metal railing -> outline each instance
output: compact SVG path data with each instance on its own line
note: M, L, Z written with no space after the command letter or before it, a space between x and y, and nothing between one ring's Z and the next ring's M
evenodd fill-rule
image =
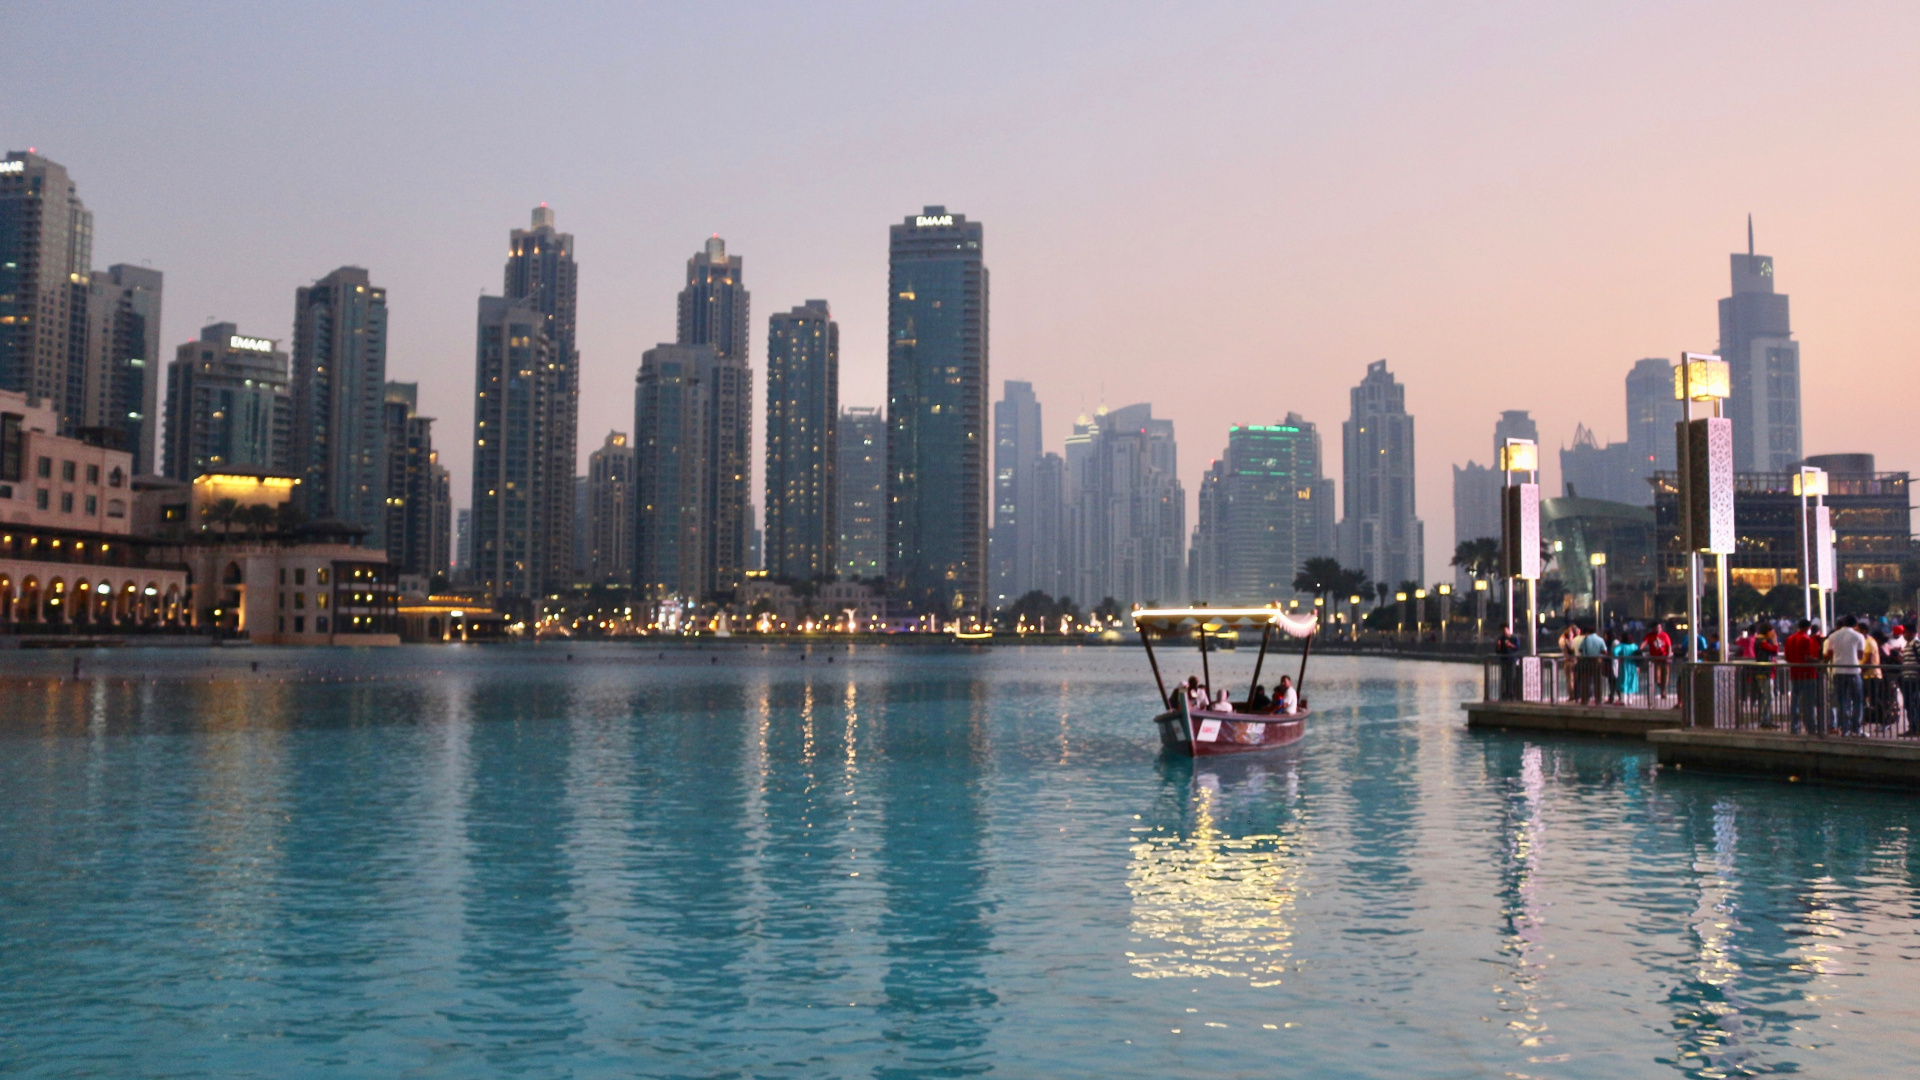
M1685 727L1764 731L1834 737L1909 738L1920 736L1920 675L1905 678L1897 666L1843 668L1829 664L1795 664L1746 662L1684 664L1682 719Z
M1642 656L1576 658L1570 661L1562 655L1542 656L1499 656L1488 658L1483 667L1483 700L1641 709L1671 709L1679 706L1680 661Z

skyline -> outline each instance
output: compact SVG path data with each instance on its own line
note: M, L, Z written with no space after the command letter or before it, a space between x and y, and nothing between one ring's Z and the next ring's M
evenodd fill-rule
M232 322L291 346L290 292L344 265L364 266L390 296L389 379L417 382L458 491L469 478L473 302L498 287L499 234L546 201L580 242L581 431L626 430L632 380L643 350L671 340L686 253L716 231L742 257L766 312L827 296L842 327L842 404L884 404L885 226L929 203L986 223L994 248L992 398L1008 378L1033 382L1054 451L1079 412L1149 401L1190 446L1179 477L1191 500L1229 424L1271 424L1291 410L1329 430L1368 363L1385 357L1420 421L1418 511L1435 538L1451 536L1451 466L1484 457L1483 437L1502 409L1529 409L1551 451L1584 422L1604 443L1626 438L1620 381L1637 358L1715 349L1728 254L1745 252L1745 214L1754 212L1760 252L1774 256L1803 351L1805 453L1876 452L1884 469L1920 467L1897 433L1919 386L1920 331L1895 316L1920 269L1907 194L1920 174L1916 84L1897 47L1920 27L1915 12L1848 10L1814 19L1721 6L1579 17L1491 7L1465 19L1414 10L1376 18L1302 9L1273 16L1117 11L1093 24L1065 10L1024 14L1018 35L991 8L902 14L852 8L778 30L731 10L611 16L507 12L492 28L448 24L424 8L400 12L383 35L354 7L273 72L208 67L181 81L179 61L212 41L239 52L275 46L298 21L271 11L239 25L196 11L158 25L106 6L73 20L29 10L0 52L20 86L0 136L66 165L95 221L94 266L149 261L167 276L162 358L210 322ZM576 68L548 84L479 72L519 34L534 32L579 44ZM716 118L669 107L713 48L756 76L709 92ZM501 157L483 131L539 121L553 133L532 163ZM58 88L114 79L154 88L113 111ZM366 53L324 113L313 106L332 59L364 44ZM766 91L795 72L796 38L843 62L808 66L784 98ZM926 40L937 31L950 49L889 52L888 40ZM1449 551L1429 542L1426 577L1438 580ZM753 325L751 365L764 369L765 325ZM152 168L188 149L194 168ZM882 106L868 99L891 84L907 88Z

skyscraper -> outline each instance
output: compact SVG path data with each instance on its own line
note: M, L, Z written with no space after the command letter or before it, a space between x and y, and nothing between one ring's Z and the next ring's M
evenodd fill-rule
M890 228L888 380L888 428L887 571L891 597L904 602L908 613L983 618L989 605L987 556L988 504L988 273L982 259L983 226L935 205Z
M1572 447L1562 448L1559 456L1563 491L1567 495L1629 504L1642 494L1651 497L1651 488L1642 481L1628 442L1601 445L1591 430L1583 424L1577 424Z
M1333 482L1322 476L1320 438L1316 426L1291 412L1281 424L1258 426L1231 425L1226 450L1210 469L1203 487L1193 553L1199 567L1192 576L1199 599L1216 604L1265 604L1294 595L1292 581L1307 559L1332 554Z
M450 578L453 558L452 518L453 512L450 471L439 463L437 450L430 457L430 477L432 501L429 518L430 553L429 558L429 585L433 585L433 578Z
M96 430L114 432L113 441L133 454L135 475L152 473L157 470L156 442L160 425L159 405L161 308L163 275L157 270L118 263L107 270L90 273L86 302L87 333L83 381L84 412L79 424Z
M1791 339L1788 295L1776 293L1773 258L1754 254L1752 220L1748 217L1748 253L1731 255L1732 296L1719 301L1720 355L1729 365L1731 389L1727 416L1732 420L1735 445L1734 466L1737 471L1788 472L1801 460L1800 360L1798 343Z
M454 549L453 553L454 577L457 582L464 584L472 580L473 549L472 544L472 512L470 508L461 508L454 512L455 526Z
M1343 516L1339 530L1342 564L1365 571L1373 582L1397 585L1403 581L1424 581L1424 526L1416 515L1414 418L1405 409L1405 388L1388 372L1386 360L1369 363L1364 380L1350 392L1352 417L1343 424Z
M366 269L343 267L297 291L291 369L292 428L290 469L299 479L303 509L310 519L344 521L367 528L369 543L385 537L386 447L382 418L386 378L387 311L385 290L372 285Z
M1537 425L1526 410L1505 410L1496 422L1493 435L1491 464L1485 465L1470 461L1464 466L1453 466L1454 535L1456 544L1473 540L1501 537L1501 506L1499 489L1503 483L1503 476L1498 470L1499 451L1507 438L1538 439Z
M1064 459L1059 453L1043 453L1033 470L1033 513L1022 524L1023 531L1030 529L1032 538L1032 561L1029 588L1057 598L1070 597L1071 555L1068 545L1070 537L1066 502L1067 476Z
M1657 471L1675 471L1677 453L1675 426L1682 417L1681 404L1674 397L1672 363L1664 358L1645 358L1636 362L1626 378L1627 444L1642 485ZM1637 505L1652 505L1653 497L1650 485L1647 491L1630 501Z
M716 234L707 241L703 251L689 258L687 265L687 284L679 295L677 342L683 345L711 345L720 359L746 361L750 356L749 294L743 285L742 257L727 255L725 241Z
M1005 607L1034 587L1038 514L1037 472L1042 456L1041 407L1029 382L1008 380L1004 384L1003 399L994 405L994 515L991 542L993 601L995 608Z
M1089 608L1108 597L1122 603L1171 603L1186 590L1184 492L1177 479L1177 449L1172 421L1153 418L1148 403L1110 411L1102 407L1092 418L1080 417L1068 445L1066 497L1071 538L1069 549L1074 576L1068 592Z
M543 204L531 212L531 228L511 230L509 256L504 269L503 297L535 309L544 316L549 355L546 369L534 373L541 384L532 399L538 412L525 420L531 427L534 491L527 527L542 533L534 545L542 560L535 583L541 592L568 587L575 580L575 519L579 353L577 349L577 273L573 235L556 232L554 211Z
M765 469L764 566L771 577L810 580L836 576L838 536L837 514L838 326L830 317L827 300L810 300L786 313L775 314L770 321L767 368Z
M65 168L31 152L10 152L0 166L0 241L4 241L7 257L0 261L0 389L21 392L52 405L69 431L80 424L85 412L86 301L90 281L93 222Z
M877 407L848 407L841 412L836 429L837 542L836 559L839 576L844 579L869 579L885 575L885 500L887 473L885 456L887 432L885 420Z
M217 323L203 328L199 340L180 345L167 371L166 437L163 458L164 474L186 482L206 473L226 470L280 472L287 470L292 413L287 354L276 349L273 340L240 335L233 323Z
M540 421L549 412L547 398L555 382L548 376L558 362L547 315L525 300L483 296L479 298L476 341L476 385L470 538L472 563L464 563L471 583L501 597L538 597L547 590L556 557L571 562L571 539L557 554L551 550L555 531L545 517L552 502L544 488L552 484ZM570 497L573 488L571 471L562 484Z
M713 590L708 473L712 465L706 428L709 410L705 398L708 376L719 363L711 345L688 346L663 344L645 352L636 380L635 423L636 528L634 585L650 590L657 599L700 600Z
M437 459L432 446L431 427L434 419L418 415L418 383L387 382L384 409L388 467L385 548L388 564L398 567L398 573L430 579L441 568L435 566L435 491Z
M588 562L586 580L593 585L626 586L632 584L634 567L635 485L635 451L626 434L615 431L607 435L602 446L590 455L588 481Z

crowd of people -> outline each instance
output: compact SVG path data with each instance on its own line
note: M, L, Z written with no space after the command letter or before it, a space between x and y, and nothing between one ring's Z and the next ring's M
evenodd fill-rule
M1291 677L1283 674L1270 693L1265 685L1255 685L1247 699L1239 703L1232 702L1228 691L1224 688L1210 694L1197 676L1190 676L1186 683L1177 685L1169 697L1168 708L1179 709L1183 701L1188 710L1265 715L1290 715L1298 712L1302 704Z
M1778 718L1794 733L1861 735L1866 728L1897 727L1896 735L1920 736L1920 641L1915 641L1915 620L1846 616L1829 635L1815 619L1759 621L1746 625L1724 649L1716 631L1700 636L1696 642L1701 661L1735 663L1736 706L1742 713L1761 715L1763 726ZM1558 638L1564 693L1578 704L1671 704L1677 702L1677 664L1688 652L1684 637L1677 643L1663 621L1642 629L1569 624ZM1519 642L1505 626L1494 646L1501 659L1501 699L1522 698L1518 672Z

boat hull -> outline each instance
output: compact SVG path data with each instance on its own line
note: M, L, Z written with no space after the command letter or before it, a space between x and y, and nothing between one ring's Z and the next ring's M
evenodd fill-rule
M1303 707L1294 713L1283 715L1266 715L1195 710L1170 710L1154 718L1164 749L1171 753L1198 758L1258 752L1289 745L1303 737L1309 709Z

